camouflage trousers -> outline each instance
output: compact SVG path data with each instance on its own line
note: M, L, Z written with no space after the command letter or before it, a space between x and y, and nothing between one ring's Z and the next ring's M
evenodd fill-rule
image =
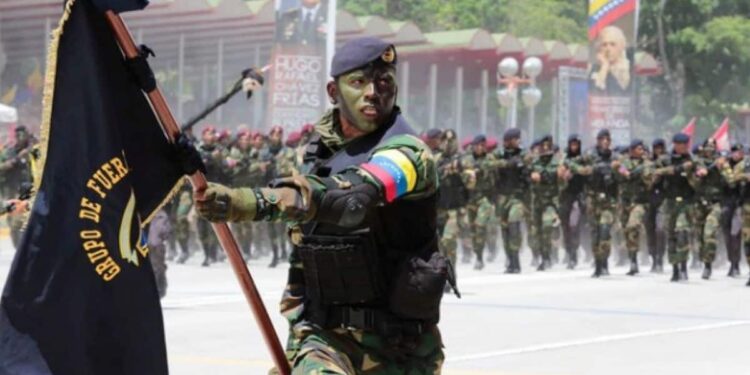
M613 197L610 197L597 195L597 196L590 197L587 205L591 234L592 251L596 260L604 260L608 259L611 251L612 235L611 231L615 221L615 217L616 203Z
M292 328L287 346L287 358L292 362L292 375L326 374L349 375L357 374L368 375L417 375L440 374L444 357L439 329L435 327L415 337L403 336L397 339L389 339L377 334L365 331L340 328L329 330L320 329L304 323L298 323Z
M566 250L569 254L577 252L581 244L581 233L583 228L586 215L585 211L585 206L582 200L576 195L562 193L560 197L559 215L561 223L564 246ZM584 247L588 247L587 243Z
M661 207L665 221L665 228L667 235L667 251L670 264L675 264L687 261L690 249L691 237L692 230L691 203L685 200L679 199L671 199L667 198L664 202Z
M523 239L521 228L521 224L527 219L527 213L523 201L515 197L502 195L497 199L496 209L496 213L500 226L502 234L504 248L506 255L511 254L517 254L520 250L522 245Z
M559 231L558 202L556 198L535 198L533 203L532 220L532 229L530 235L533 239L532 241L538 248L541 255L544 259L549 259L553 249L553 240L557 231Z
M173 227L174 232L174 236L172 236L180 246L182 252L185 256L189 255L189 243L191 231L190 227L190 223L187 217L175 218L175 223Z
M452 264L456 266L459 234L467 230L467 225L465 211L462 209L442 209L438 211L439 221L444 221L440 242L440 250L443 255L449 258Z
M160 298L162 298L166 295L167 287L167 283L166 272L167 268L166 261L166 252L167 250L165 245L159 245L155 246L150 246L148 255L154 274L157 288Z
M623 202L620 208L620 222L623 229L623 233L627 250L630 254L638 252L640 247L640 236L641 230L644 226L644 220L646 213L646 203L627 202Z
M746 258L749 265L750 265L750 201L742 204L742 241Z
M491 261L495 259L497 255L498 249L498 239L500 232L499 220L496 214L491 214L488 221L487 228L487 249L489 252L488 260ZM492 204L491 212L496 212L496 204Z
M204 219L198 219L197 224L197 228L198 232L199 240L204 251L205 257L207 260L216 261L218 256L218 240L212 228L211 223Z
M237 239L238 244L244 256L246 261L250 259L252 246L254 235L254 222L250 221L244 221L240 222L232 223L232 230L235 235Z
M469 203L466 208L466 215L470 237L470 245L466 239L463 244L465 248L469 247L473 250L479 261L483 261L483 253L487 238L487 227L492 213L492 205L486 197L482 197Z
M699 253L701 260L705 263L712 263L716 255L717 247L717 238L720 228L720 224L722 212L721 206L719 202L711 202L699 200L693 207L693 211L692 215L694 222L693 226L699 249Z

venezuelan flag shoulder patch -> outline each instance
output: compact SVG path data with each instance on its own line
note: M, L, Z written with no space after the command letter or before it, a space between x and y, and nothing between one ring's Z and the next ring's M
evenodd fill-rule
M368 163L362 165L361 168L374 177L377 181L381 183L385 196L387 202L391 202L396 199L414 190L417 179L417 174L415 165L406 154L398 150L391 149L389 150L381 151L374 154Z

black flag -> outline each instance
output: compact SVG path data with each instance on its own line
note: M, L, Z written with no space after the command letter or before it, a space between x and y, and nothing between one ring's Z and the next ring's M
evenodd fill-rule
M143 230L150 217L177 187L183 173L173 159L173 152L134 76L128 68L101 9L121 11L145 7L145 0L68 0L59 26L53 33L48 57L41 132L42 176L36 176L36 193L27 225L4 289L0 314L0 374L164 374L168 373L162 315Z

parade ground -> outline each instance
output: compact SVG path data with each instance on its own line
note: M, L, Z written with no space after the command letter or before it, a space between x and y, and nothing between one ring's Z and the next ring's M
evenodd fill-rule
M469 265L459 266L459 283L463 299L448 294L443 300L441 326L447 359L444 368L444 374L563 375L633 375L744 374L750 365L746 350L750 333L750 288L744 286L748 270L743 263L743 279L728 279L724 267L718 268L712 281L700 280L698 271L693 270L687 284L670 284L667 274L657 275L646 273L636 277L625 276L626 268L612 268L612 276L602 280L591 280L588 265L569 272L559 265L545 273L532 271L524 258L524 273L516 276L502 275L500 263L491 263L482 271L473 271ZM201 256L195 255L184 265L168 264L168 296L162 301L171 374L210 374L266 374L272 363L229 265L225 262L206 268L200 266ZM250 268L282 340L286 338L287 323L278 313L278 305L286 274L286 263L274 269L267 268L267 258L250 262ZM0 278L4 281L11 263L13 251L8 238L0 240Z

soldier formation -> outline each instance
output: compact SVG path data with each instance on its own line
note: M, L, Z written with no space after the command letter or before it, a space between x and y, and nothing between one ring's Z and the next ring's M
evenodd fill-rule
M299 131L292 132L285 137L283 127L274 127L266 134L257 131L239 130L234 136L227 131L220 131L211 125L202 129L200 140L194 140L207 171L207 178L211 181L234 187L249 186L264 186L274 179L295 176L298 172L305 146L309 140L313 130L312 125L306 125ZM191 256L190 245L197 241L205 254L201 265L209 267L212 263L224 261L225 257L209 222L193 215L193 198L189 184L185 184L175 196L168 210L174 229L174 235L169 241L169 253L166 258L181 264L186 262ZM276 267L279 262L287 259L291 246L287 241L286 227L283 223L261 222L238 222L231 226L246 259L256 259L267 255L269 248L272 259L268 267ZM197 238L192 238L193 234L197 234Z
M730 150L719 152L715 140L708 139L690 149L691 137L681 133L674 135L670 150L664 140L656 139L649 145L637 139L624 147L613 148L608 130L598 132L595 146L584 152L579 136L571 134L564 148L557 147L549 135L534 141L528 151L521 148L521 134L516 128L505 131L501 146L479 134L461 150L454 131L433 129L421 135L435 155L441 181L438 219L442 252L456 263L460 243L462 250L461 261L468 264L474 257L474 268L480 270L497 255L497 236L501 235L505 256L505 273L513 274L522 272L519 257L525 239L532 254L532 267L543 271L562 261L568 269L577 268L581 250L586 262L593 261L595 278L609 275L610 255L615 252L618 264L631 264L627 275L634 276L640 272L638 255L646 251L650 257L651 272L663 273L664 255L672 266L671 282L688 280L688 268L702 268L702 279L710 279L718 256L729 263L729 277L738 277L742 246L750 264L750 188L746 187L750 177L750 157L746 157L743 144L733 145ZM716 252L721 242L726 252ZM564 248L563 257L559 257L559 248Z

